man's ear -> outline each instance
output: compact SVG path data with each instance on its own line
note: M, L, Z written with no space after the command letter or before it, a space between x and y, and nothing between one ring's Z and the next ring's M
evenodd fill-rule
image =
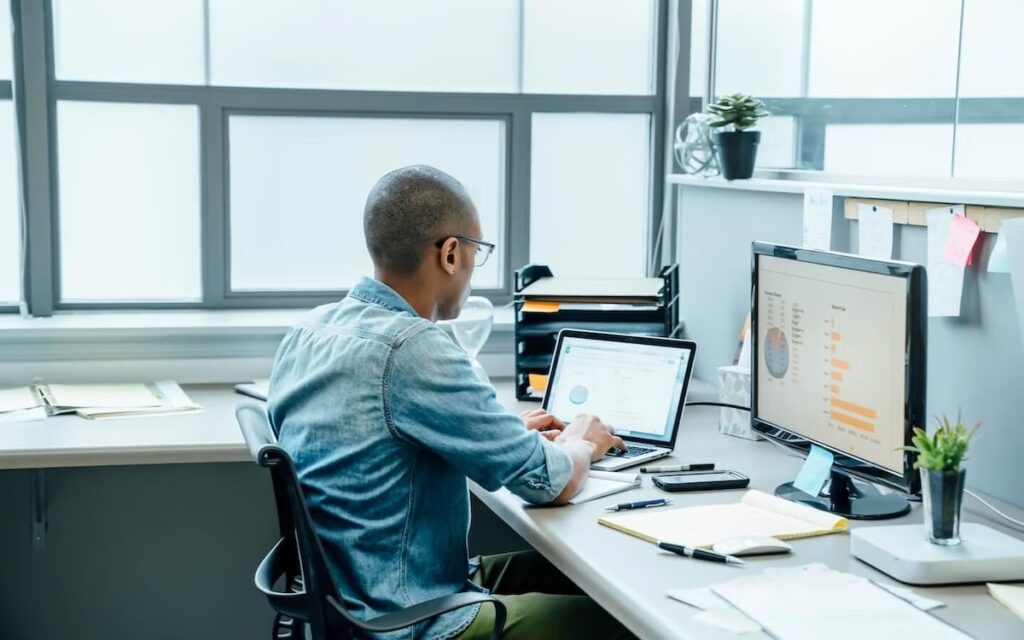
M442 268L450 275L454 275L457 260L456 253L459 243L456 238L448 238L441 247L441 254Z

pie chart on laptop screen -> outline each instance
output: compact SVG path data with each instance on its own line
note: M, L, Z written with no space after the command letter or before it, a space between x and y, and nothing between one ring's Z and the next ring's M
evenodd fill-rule
M789 362L789 346L784 332L779 327L770 327L767 332L763 353L768 371L774 378L783 378L788 370Z
M572 387L569 394L569 398L570 402L576 405L580 405L586 402L589 396L589 391L587 387L578 383Z

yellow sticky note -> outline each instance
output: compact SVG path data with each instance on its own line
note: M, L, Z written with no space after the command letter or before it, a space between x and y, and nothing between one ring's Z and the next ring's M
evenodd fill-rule
M548 383L548 375L544 374L528 374L529 386L536 392L541 392L545 391Z
M522 310L528 312L551 313L557 312L560 306L558 302L542 301L531 301L533 300L524 302Z

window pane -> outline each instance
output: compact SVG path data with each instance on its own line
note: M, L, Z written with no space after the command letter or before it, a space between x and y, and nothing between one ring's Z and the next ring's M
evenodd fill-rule
M308 0L266 0L257 4L247 0L210 0L211 83L225 85L429 91L512 91L516 90L518 46L516 28L518 10L516 0L433 0L348 1Z
M690 40L690 97L703 97L707 87L709 43L709 8L710 0L692 0L692 6Z
M953 97L955 93L960 14L960 0L834 0L813 3L809 90L810 96L837 97Z
M716 54L716 83L715 92L718 96L736 93L746 93L761 97L788 97L801 95L801 68L804 0L720 0L718 14L718 40Z
M413 164L429 164L454 176L466 186L480 213L484 237L499 246L488 262L474 273L473 284L478 287L499 287L503 249L502 225L505 197L505 134L503 121L471 120L255 116L231 116L230 121L231 284L233 290L334 290L347 288L373 271L362 233L362 215L367 194L378 179L391 170Z
M1021 25L1024 25L1024 3L1019 0L965 0L961 69L960 95L964 97L1024 97L1024 74L1019 67L1020 61L1024 59L1024 38L1020 37ZM1008 64L1012 66L1012 70L1007 68Z
M203 0L54 0L54 37L56 74L58 78L73 80L184 84L200 84L204 82Z
M1024 144L1024 122L1015 124L960 124L957 129L957 137L955 167L955 177L983 180L996 179L1024 180L1024 163L1021 159L1020 149Z
M13 68L12 64L13 54L12 32L10 18L9 2L0 0L0 4L3 8L2 15L0 15L0 45L0 80L9 80L13 78Z
M653 94L653 53L656 40L654 0L524 0L523 47L523 91L533 93L642 94Z
M201 298L200 257L199 110L193 106L122 104L60 101L57 105L61 284L63 301L148 300L196 300Z
M15 125L12 101L0 101L0 304L15 303L21 299L20 270L21 248L19 195Z
M602 277L607 276L637 277L647 275L645 267L650 200L650 117L645 114L535 114L532 121L530 245L530 263L549 265L556 276Z
M758 147L757 156L757 166L765 168L793 168L795 164L795 137L796 133L795 118L791 117L771 116L760 119L756 128L762 132L761 142Z
M923 176L949 176L952 153L953 128L951 124L931 124L927 125L831 125L826 127L824 169L829 172L854 175Z

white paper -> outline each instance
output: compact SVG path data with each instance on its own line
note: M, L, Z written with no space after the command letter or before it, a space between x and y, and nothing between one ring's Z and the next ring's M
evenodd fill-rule
M17 388L0 389L0 413L30 409L41 406L37 397L30 387L19 387Z
M833 194L830 190L811 188L804 191L803 219L803 240L802 245L807 248L827 251L831 249L832 220L833 208Z
M591 470L584 486L570 501L571 504L579 504L639 487L641 483L641 475L632 473L625 473Z
M860 255L871 258L888 260L892 258L893 244L893 210L889 208L861 203L858 207L858 251Z
M710 587L701 588L672 590L667 593L669 597L701 610L693 619L703 624L729 632L738 634L747 633L756 633L762 631L762 627L713 592Z
M958 317L960 313L964 274L964 269L950 263L945 259L946 249L951 227L951 218L959 210L963 216L963 205L953 207L940 207L926 211L927 229L927 251L928 315L932 317Z
M1004 230L1001 224L999 232L996 237L994 246L989 257L987 271L991 273L1010 273L1008 249Z
M943 602L922 596L916 593L909 588L897 585L886 584L876 581L875 584L896 596L908 602L923 611L928 611L945 606Z
M0 413L0 423L25 422L43 420L47 419L47 413L45 407L38 407L29 409L11 411Z
M1010 268L1018 326L1021 334L1021 343L1024 344L1024 217L1005 220L1002 224L1002 230L1006 237Z

